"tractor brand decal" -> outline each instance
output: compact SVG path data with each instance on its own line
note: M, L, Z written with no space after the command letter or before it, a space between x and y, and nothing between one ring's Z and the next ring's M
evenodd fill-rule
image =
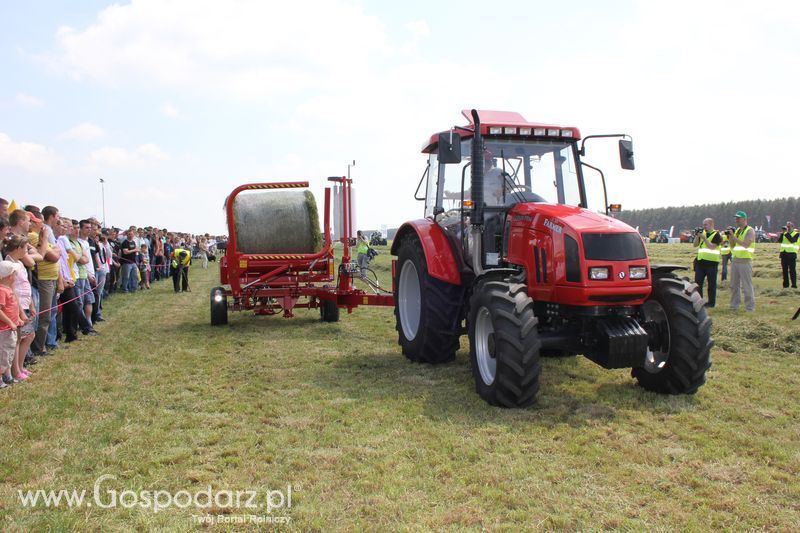
M620 271L618 275L618 276L621 280L625 278L625 273L624 271Z
M532 222L533 218L531 216L527 215L516 215L512 218L514 222Z
M544 226L550 229L556 233L557 233L561 234L563 230L562 226L559 225L555 223L548 219L544 219Z

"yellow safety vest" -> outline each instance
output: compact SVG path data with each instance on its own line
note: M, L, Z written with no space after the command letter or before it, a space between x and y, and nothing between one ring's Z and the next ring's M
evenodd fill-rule
M182 263L184 266L188 266L190 264L191 256L191 252L187 250L180 248L176 248L173 252L173 262L174 264L173 268L177 268L178 262ZM181 259L180 257L180 252L186 252L185 258Z
M697 252L697 260L704 260L714 262L721 262L721 252L719 248L715 249L711 249L706 247L703 240L701 238ZM716 230L711 232L710 234L704 230L705 237L710 242L718 232Z
M369 248L367 243L359 239L357 245L357 251L356 249L357 254L367 254Z
M731 254L730 242L727 236L728 235L722 234L722 237L723 241L720 247L719 248L721 256L727 256Z
M796 255L800 249L800 245L797 240L793 243L787 239L787 234L785 231L782 236L780 252L794 254ZM799 231L795 230L790 234L793 236L797 236Z
M746 248L740 244L735 245L732 250L732 257L742 259L753 259L755 250L755 238L748 248ZM735 235L737 239L742 240L752 228L749 226L736 230Z

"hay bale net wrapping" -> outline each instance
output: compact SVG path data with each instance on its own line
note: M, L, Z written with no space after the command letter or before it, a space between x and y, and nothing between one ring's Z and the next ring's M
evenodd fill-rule
M318 211L313 194L307 190L301 191L292 190L288 191L271 191L249 192L238 195L235 199L233 208L237 251L241 253L260 254L316 253L321 250L322 242Z

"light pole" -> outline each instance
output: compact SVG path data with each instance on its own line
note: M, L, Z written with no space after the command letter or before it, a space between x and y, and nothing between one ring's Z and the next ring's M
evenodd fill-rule
M99 177L99 181L101 185L102 204L103 222L103 227L106 227L105 205L104 198L104 179Z
M350 165L350 162L347 166L347 173L348 181L350 178L350 170L352 166L353 168L356 164L355 160L354 159Z

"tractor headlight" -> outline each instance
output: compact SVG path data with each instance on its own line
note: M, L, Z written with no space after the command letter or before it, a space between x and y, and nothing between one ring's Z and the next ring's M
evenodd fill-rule
M609 269L606 267L594 267L589 269L589 278L592 280L607 280L609 277Z
M529 127L522 127L520 128L519 129L519 134L528 136L532 134L532 129Z
M558 129L547 129L547 135L550 136L559 136L560 132L560 130Z
M515 127L505 127L504 130L505 134L517 134L517 128Z
M498 126L492 126L490 127L489 128L489 133L494 135L498 135L503 133L503 128Z
M219 303L220 302L223 300L223 295L220 293L216 293L213 298L215 302Z
M642 279L646 279L648 274L647 271L647 267L640 266L636 267L630 267L629 272L629 279L634 280Z
M534 128L534 132L533 134L537 136L545 136L546 134L546 129L544 128Z

